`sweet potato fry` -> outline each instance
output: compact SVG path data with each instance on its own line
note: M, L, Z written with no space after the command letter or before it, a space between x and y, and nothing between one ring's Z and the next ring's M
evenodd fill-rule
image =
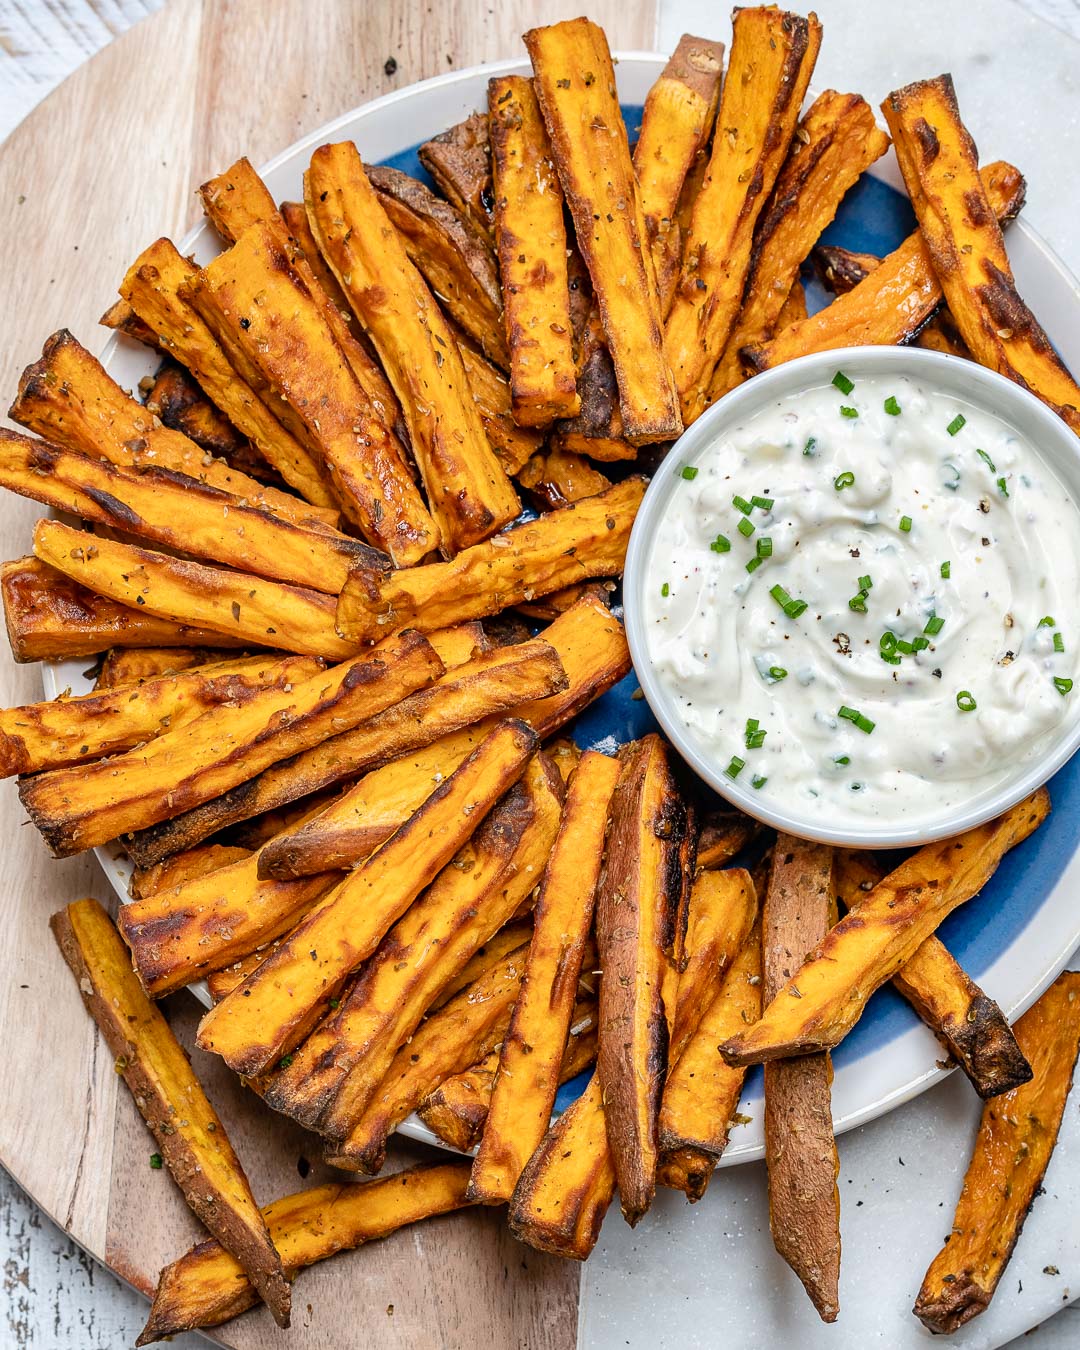
M333 729L354 726L440 674L442 666L430 645L417 633L406 633L359 657L296 684L257 691L240 707L224 705L211 708L192 722L162 734L142 748L93 765L51 770L20 782L22 804L56 856L66 856L146 826L216 796L276 762L322 741Z
M335 1016L322 1025L270 1081L265 1098L270 1105L330 1137L345 1141L341 1152L363 1158L364 1141L352 1138L396 1051L408 1039L445 983L508 921L536 887L558 826L564 789L556 771L541 755L530 763L520 781L494 809L417 902L389 929Z
M777 328L783 328L793 323L800 322L808 317L805 289L801 281L796 279L781 309L777 322Z
M442 194L480 229L490 236L493 232L493 200L488 119L486 113L477 112L420 145L417 153L422 164L431 175Z
M753 233L789 150L820 43L821 27L813 13L806 19L768 6L735 10L728 76L724 84L709 168L694 205L691 226L684 245L683 266L666 324L664 352L676 380L684 423L690 424L704 409L714 371L732 333L751 262Z
M516 474L532 455L538 452L543 442L543 433L535 429L520 426L513 420L511 393L507 377L461 336L458 342L458 350L464 370L469 394L478 413L490 446L507 474Z
M747 368L758 372L809 353L855 345L892 345L906 341L920 329L941 303L943 292L921 232L915 231L861 282L811 317L780 331L768 342L743 349L742 356ZM1025 184L1020 172L1003 161L985 166L980 175L993 211L1003 224L1012 219L1023 207Z
M572 417L579 411L569 305L566 234L562 192L551 157L551 146L530 79L510 74L489 81L488 91L495 218L495 235L501 280L503 317L510 363L512 405L516 422L542 428L558 417Z
M871 107L861 96L826 90L815 101L801 121L754 234L745 294L737 318L709 385L709 401L714 401L743 381L741 348L769 339L778 327L784 304L798 278L798 269L825 228L832 220L844 196L870 164L882 156L889 146L888 137L877 128Z
M94 684L95 693L126 684L136 684L166 675L175 675L198 666L221 662L227 659L222 653L208 648L182 647L156 647L144 648L117 646L109 649L101 661Z
M571 778L563 818L544 873L534 913L534 929L521 990L504 1037L487 1123L470 1180L470 1196L490 1205L510 1200L525 1163L540 1143L549 1125L573 1010L586 941L592 922L596 886L603 856L609 804L620 770L618 760L588 751Z
M159 891L182 885L249 857L252 851L247 847L236 845L206 844L177 855L154 867L134 870L128 885L128 893L132 900L142 899Z
M970 349L961 335L954 319L946 307L942 307L938 312L913 339L913 345L970 360L974 359Z
M979 173L976 145L961 120L952 79L948 74L906 86L890 94L882 105L925 245L953 316L966 343L978 361L1033 392L1080 434L1080 388L1057 354L1042 327L1018 293L999 224Z
M448 1163L417 1167L364 1184L325 1185L277 1200L263 1209L264 1219L290 1279L304 1268L333 1255L386 1236L408 1224L466 1207L467 1165ZM218 1326L253 1306L257 1298L241 1267L216 1241L201 1243L162 1271L148 1322L136 1344L140 1346L195 1328Z
M322 1001L336 995L343 981L374 951L385 934L475 830L492 805L521 776L539 738L523 724L512 720L501 723L462 766L439 786L391 839L333 890L267 961L202 1020L197 1041L203 1048L220 1054L235 1071L247 1074L263 1073L307 1032Z
M1018 1043L1035 1070L1032 1080L985 1105L948 1239L928 1269L913 1310L929 1331L951 1335L988 1307L1010 1258L1030 1208L1042 1190L1042 1181L1056 1142L1080 1045L1080 973L1064 972L1015 1025Z
M27 368L20 377L19 393L8 414L13 420L59 445L122 467L157 467L181 473L248 501L294 523L309 524L317 520L336 526L339 520L338 510L316 505L259 483L220 460L210 459L202 449L180 433L158 424L151 413L127 394L108 376L100 364L67 330L60 330L45 342L42 359Z
M488 442L468 386L457 345L428 288L408 258L369 181L353 144L323 146L315 152L307 175L305 193L310 223L322 254L344 288L352 308L375 344L403 408L413 450L442 539L443 549L451 554L483 539L514 519L519 511L519 500Z
M401 570L388 577L362 565L353 570L339 598L337 625L346 640L361 643L391 627L409 624L425 629L496 613L509 605L530 600L591 577L616 576L622 571L630 530L644 491L644 480L633 476L599 494L525 524L460 553L453 561Z
M696 844L693 810L679 795L665 743L655 733L620 749L620 776L612 798L605 858L597 893L596 926L601 980L598 1072L623 1214L633 1226L647 1210L654 1194L658 1150L657 1123L669 1044L674 1027L678 978L684 964L687 911Z
M362 343L368 341L350 307L346 296L336 278L319 253L317 244L311 230L304 202L281 202L278 209L291 239L300 250L318 285L341 315L351 334ZM388 408L396 409L396 400L387 380L386 389L389 400Z
M71 904L51 917L52 932L83 998L160 1149L161 1156L192 1209L254 1286L282 1327L289 1323L290 1289L271 1236L221 1122L166 1021L146 997L131 970L126 951L109 917L96 900L88 899Z
M609 479L580 456L558 449L550 449L532 457L518 472L518 482L540 501L545 509L553 510L607 490L612 485Z
M362 644L341 639L335 631L335 601L324 593L231 570L209 566L89 534L52 519L37 521L33 543L36 557L80 585L127 608L170 621L179 643L213 641L206 632L220 632L223 645L269 647L340 660L356 652ZM131 643L131 636L118 625L116 637ZM162 642L164 629L151 630L153 642Z
M183 366L167 359L153 376L153 384L145 396L145 407L168 427L179 431L204 449L228 462L242 471L265 476L274 472L265 458L206 396L197 382Z
M704 869L722 868L741 852L760 832L757 822L737 811L707 813L703 821L698 843L697 866Z
M28 774L94 759L128 749L193 721L208 709L225 703L238 707L266 688L280 689L311 677L324 667L314 658L247 657L187 673L145 681L134 688L122 688L0 710L0 776Z
M134 311L126 300L117 299L105 312L98 321L100 325L153 349L161 351L159 340L156 334Z
M819 280L824 288L836 295L846 294L881 264L882 259L875 254L855 251L836 245L817 245L810 254Z
M471 984L508 954L529 942L532 934L532 914L506 924L479 947L454 976L445 983L428 1008L429 1015L443 1006L466 986Z
M748 1064L790 1055L807 1054L836 1046L858 1020L871 994L900 968L951 911L977 893L993 873L1004 854L1032 833L1050 812L1050 799L1042 788L997 819L946 841L925 846L898 867L825 937L769 1005L757 1025L722 1045L722 1054L730 1064Z
M674 381L665 359L659 297L642 204L616 90L614 71L604 31L582 17L529 31L522 36L534 67L534 88L550 137L554 159L575 226L578 247L586 262L618 382L623 434L633 443L675 439L682 430Z

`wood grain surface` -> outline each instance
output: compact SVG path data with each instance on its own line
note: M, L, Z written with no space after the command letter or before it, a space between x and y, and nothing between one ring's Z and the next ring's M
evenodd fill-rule
M381 94L455 67L518 54L524 27L577 13L581 7L513 1L492 7L454 0L432 7L418 0L363 5L341 0L175 0L104 50L51 94L0 148L0 309L5 325L0 357L0 392L7 401L47 334L64 325L97 351L107 336L95 324L131 258L158 234L180 235L195 219L194 186L243 152L258 163L333 116ZM49 913L77 895L112 896L92 857L53 862L23 818L12 783L0 786L0 944L6 964L0 990L0 1040L5 1052L5 1101L0 1116L0 1161L75 1240L139 1288L150 1291L160 1265L183 1249L198 1231L166 1174L148 1168L152 1145L47 933ZM437 1220L302 1275L289 1344L304 1350L341 1345L341 1327L360 1325L378 1347L524 1346L565 1350L576 1342L578 1271L514 1244L499 1214L477 1211ZM312 1140L267 1111L206 1056L193 1054L262 1200L298 1188ZM649 48L654 32L654 5L591 0L590 15L606 27L613 47ZM35 509L7 496L0 508L0 555L10 558L27 549ZM40 671L0 660L0 697L7 706L41 697ZM283 1343L258 1311L223 1329L222 1342L239 1348ZM189 1047L196 1011L189 995L170 1002L170 1015ZM402 1144L389 1166L415 1160L424 1150ZM322 1168L312 1163L308 1182L322 1180Z

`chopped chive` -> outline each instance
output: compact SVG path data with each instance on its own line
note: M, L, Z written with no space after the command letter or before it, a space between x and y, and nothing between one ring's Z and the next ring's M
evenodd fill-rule
M745 761L741 758L737 756L733 756L729 764L724 771L726 775L733 779L737 778L738 775L745 766Z
M927 649L930 645L929 639L923 636L918 636L912 640L912 646L915 652L921 651Z
M838 711L838 717L851 721L855 726L866 734L870 734L874 729L876 724L856 709L842 704Z
M940 576L944 579L949 579L951 575L951 561L944 561L940 567Z
M945 621L942 617L932 613L923 629L924 633L930 636L935 636L941 631L944 626Z
M848 419L857 419L859 415L858 411L855 407L848 405L841 405L840 410L841 416Z
M853 612L863 613L867 612L866 596L862 591L848 601L849 607Z
M854 388L854 382L849 379L843 372L838 370L834 376L832 382L833 386L846 395L850 394Z
M1038 627L1056 627L1056 620L1051 616L1044 616L1039 622Z
M748 749L756 749L763 746L767 732L759 727L758 719L748 719L745 728L745 744Z
M710 547L712 551L719 553L725 553L730 551L731 545L730 541L724 534L718 534L716 538L711 542Z
M669 597L670 591L670 584L666 582L662 584L661 591L661 596L665 598Z
M901 414L901 408L895 396L889 396L884 403L884 410L888 415L897 416Z
M962 690L956 694L956 702L960 711L965 712L973 711L977 707L977 703L970 691Z
M1058 653L1063 653L1065 648L1062 634L1057 630L1053 635L1053 643L1054 651Z
M689 466L683 466L679 474L684 480L691 481L695 479L699 471L697 467Z
M741 496L735 495L732 500L734 507L744 515L748 516L751 512L752 508L751 503Z
M1005 497L1009 497L1006 478L1003 476L997 478L997 486L1001 494Z
M800 599L793 599L781 585L775 585L770 590L770 594L789 618L797 618L808 608L807 603Z
M899 525L900 532L910 532L912 527L912 521L911 517L905 515L900 518Z
M757 538L756 545L756 551L758 558L763 559L772 556L773 550L773 543L771 537L765 536Z
M754 533L756 528L750 520L744 516L738 522L737 529L742 536L748 537Z
M911 655L915 651L912 642L903 639L899 639L896 644L896 651L903 655Z
M751 781L752 787L755 789L761 789L768 781L767 776L755 775Z
M988 467L992 473L996 473L996 467L990 456L983 450L976 448L976 453Z
M1061 695L1063 697L1069 693L1073 687L1073 683L1072 679L1060 677L1054 677L1053 682L1055 687Z
M771 510L774 504L774 500L770 498L758 495L751 497L751 505L763 511L767 512Z
M898 666L902 664L902 658L890 652L882 651L879 654L882 660L891 665Z
M751 574L761 566L765 560L762 556L755 556L748 561L746 565L746 571Z
M895 634L890 630L886 630L881 636L879 640L879 649L883 652L893 653L896 649L898 641Z
M855 484L855 474L851 471L844 471L834 479L834 487L838 492Z
M833 762L838 765L842 766L846 766L850 764L850 757L846 755L842 755L834 757Z
M815 437L812 436L807 439L802 453L805 456L810 457L814 456L817 442Z
M869 591L873 585L872 580L869 574L858 577L858 582L860 589L864 591Z
M787 677L788 673L786 669L778 666L773 666L769 668L768 675L774 681L780 681Z
M966 423L966 419L963 415L958 413L954 419L949 423L946 429L950 436L956 436Z
M959 487L961 475L956 465L950 462L946 462L943 466L943 469L948 471L954 476L951 478L943 479L943 485L947 490L956 491Z
M163 1160L160 1153L155 1152L150 1155L149 1162L150 1168L154 1170L161 1170L163 1165Z

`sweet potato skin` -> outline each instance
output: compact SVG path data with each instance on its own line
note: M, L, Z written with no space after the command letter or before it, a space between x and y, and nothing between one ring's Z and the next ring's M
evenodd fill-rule
M262 455L206 396L200 386L185 368L170 358L161 364L153 379L153 384L145 396L145 406L167 426L180 432L212 454L225 459L235 467L256 477L271 475L274 471Z
M206 1097L180 1045L158 1010L148 1001L131 970L125 948L109 918L96 900L86 899L55 913L49 923L62 955L73 974L87 1010L95 1020L140 1111L154 1135L162 1157L194 1213L231 1254L258 1291L282 1327L289 1323L290 1291L279 1256L219 1117Z
M758 834L759 828L756 822L736 811L710 813L704 817L698 843L697 867L706 869L723 867L740 853Z
M955 1214L951 1234L927 1271L913 1310L929 1331L950 1335L987 1308L1007 1265L1027 1215L1037 1196L1056 1142L1080 1046L1080 973L1065 971L1015 1025L1018 1043L1035 1070L1032 1080L985 1105Z
M492 232L493 199L488 119L486 113L477 112L419 146L418 156L446 199L472 220L473 224L490 236Z

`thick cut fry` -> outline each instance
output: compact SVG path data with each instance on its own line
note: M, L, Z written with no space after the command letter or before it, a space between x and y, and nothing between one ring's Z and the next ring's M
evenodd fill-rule
M189 643L232 649L247 646L241 638L228 636L200 627L183 625L116 602L82 586L36 558L28 557L0 564L0 585L8 639L13 657L17 662L65 659L96 654L118 643L130 648L171 644L178 650L190 650Z
M776 327L782 328L796 322L800 322L808 317L808 312L805 289L801 280L796 280L781 308Z
M531 458L518 473L518 482L537 498L547 510L554 510L604 491L611 486L610 480L580 456L557 449L551 449Z
M139 685L0 710L0 776L31 774L65 765L71 765L123 751L192 722L208 709L223 704L239 707L263 690L300 683L322 669L321 663L312 658L248 657L188 673L149 680Z
M342 640L335 631L335 600L326 594L240 572L213 567L89 534L51 519L37 521L33 543L36 557L82 586L123 606L170 622L177 632L177 642L208 641L196 631L221 633L223 645L268 647L340 660L356 652L362 643ZM131 643L131 636L118 626L116 638ZM152 630L155 643L163 640L161 627Z
M945 354L971 360L974 358L947 307L943 307L924 327L913 340L913 345Z
M590 311L579 345L577 385L581 408L575 417L558 421L552 431L551 444L563 450L586 454L602 460L633 459L638 451L625 437L619 399L619 389L614 366L607 344L599 309L594 305Z
M142 748L93 765L47 771L19 784L22 803L56 856L66 856L146 826L216 796L276 762L322 741L332 730L354 726L439 675L443 667L430 645L417 633L406 633L355 659L291 686L258 690L242 707L217 706L185 725L164 733Z
M655 733L620 749L620 776L612 798L604 863L597 892L596 925L601 970L598 1074L603 1090L605 1115L624 1217L633 1225L647 1211L654 1195L658 1149L657 1124L668 1050L675 1020L678 977L684 964L687 911L697 838L692 810L679 795L665 743Z
M989 1098L1008 1091L1031 1079L1031 1070L1002 1011L967 974L936 936L928 936L893 978L893 985L941 1041L982 1098ZM839 851L834 876L838 896L849 910L857 906L885 876L887 869L878 863L876 855Z
M436 683L399 702L355 729L332 737L241 784L237 788L130 840L131 855L143 864L193 844L230 824L280 807L330 787L465 727L483 722L487 731L498 714L518 715L518 708L563 689L568 681L557 652L545 639L539 638L515 647L497 649L456 668ZM331 866L351 867L371 850L351 855L348 840L335 840L328 821L315 826L294 846L299 827L273 846L262 859L266 875L290 876Z
M856 345L893 345L910 339L935 312L944 295L921 231L915 231L859 283L811 317L777 332L776 336L763 344L743 348L742 357L747 368L758 372L810 353ZM1018 170L1003 161L986 166L980 174L991 207L1002 224L1013 218L1024 205L1025 182Z
M13 420L53 442L122 467L154 467L172 470L233 494L294 523L338 523L338 512L300 499L265 485L213 458L185 436L158 423L148 410L121 390L96 359L66 330L60 330L45 342L42 359L27 368L20 378L19 393L8 414Z
M442 532L443 549L451 553L482 540L515 518L521 508L516 495L488 442L469 389L457 345L428 288L409 259L370 182L353 144L323 146L315 152L306 180L306 198L311 226L322 254L341 283L355 313L375 344L405 413L413 453L422 476L431 510Z
M161 1156L195 1214L232 1256L283 1327L289 1323L290 1291L279 1255L218 1115L204 1093L180 1045L159 1011L150 1004L131 970L126 951L109 917L96 900L88 899L71 904L51 917L51 929L84 1000L159 1146Z
M249 857L253 850L239 845L208 844L176 855L167 861L150 868L133 870L128 886L128 893L132 900L142 899L159 891L182 885Z
M504 1039L487 1124L472 1173L470 1195L488 1205L509 1201L526 1162L541 1142L549 1124L573 1010L586 941L592 922L596 886L603 856L609 804L619 773L618 760L588 751L573 774L558 835L546 867L534 914L534 927L523 984Z
M0 486L60 511L191 556L222 563L250 573L334 594L340 591L353 564L362 561L377 568L385 565L385 556L355 540L322 528L304 527L282 520L264 508L250 506L239 498L165 469L126 469L0 428Z
M960 116L951 75L910 84L890 94L882 105L925 245L960 333L977 360L1036 394L1080 434L1080 388L1057 354L1042 327L1018 293L999 224L979 174L977 149Z
M469 1169L464 1163L421 1166L364 1184L324 1185L272 1202L262 1213L290 1279L302 1269L328 1257L391 1234L406 1225L468 1206L465 1193ZM217 1326L252 1307L257 1298L238 1263L215 1241L200 1243L162 1271L148 1322L136 1344L141 1346L186 1330Z
M429 1014L438 1010L465 987L471 984L510 953L523 945L527 946L532 934L532 914L507 924L480 946L453 977L449 979L428 1007Z
M270 1083L265 1097L270 1105L328 1136L346 1141L342 1151L363 1161L365 1142L351 1137L398 1049L411 1035L440 989L488 939L512 917L537 885L558 826L563 790L558 774L541 755L528 766L520 783L501 801L424 894L385 936L336 1015L321 1026Z
M199 385L184 367L167 359L158 370L145 397L145 406L167 426L179 431L207 451L226 460L243 471L266 475L273 472L269 463L206 396Z
M117 646L110 649L103 657L94 684L95 693L126 684L136 684L166 675L175 675L198 666L221 662L226 659L221 653L207 648L182 648L158 647L144 648Z
M711 812L704 817L698 843L697 860L698 867L707 869L722 868L742 851L757 835L760 829L757 822L737 811Z
M510 361L512 403L515 420L527 426L544 427L558 417L573 417L579 410L569 304L566 234L562 192L551 157L551 148L531 80L511 74L490 80L488 90L496 238L503 302L503 318Z
M735 10L728 76L724 84L709 168L694 205L691 226L684 247L683 266L667 320L664 351L676 380L684 423L691 423L704 411L714 370L731 336L750 266L754 230L789 150L820 43L822 30L813 13L806 19L768 6Z
M385 934L470 836L498 797L517 781L537 744L538 736L521 722L502 722L453 775L438 786L394 836L327 896L270 958L202 1020L197 1041L203 1048L220 1054L237 1073L254 1074L265 1071L307 1032L324 999L335 997L343 981L374 951Z
M755 230L746 289L738 316L710 383L709 398L715 400L743 381L741 348L769 339L780 323L782 309L798 277L799 268L820 235L831 222L843 198L865 170L888 150L889 138L876 126L872 107L860 96L827 90L817 98L800 123L763 214Z
M554 159L575 226L577 243L586 262L618 382L623 433L633 443L675 439L682 430L675 384L664 356L660 304L644 212L617 95L613 65L604 31L583 17L526 32L522 37L533 63L535 91L550 137Z
M418 147L418 157L444 196L476 226L490 236L493 231L493 199L488 119L486 113L476 112Z
M804 965L774 999L757 1026L725 1043L721 1051L730 1064L748 1064L785 1056L811 1053L837 1045L858 1020L870 995L908 961L919 946L952 910L976 894L991 876L1005 853L1031 834L1049 814L1050 802L1046 789L1040 789L997 819L946 841L925 846L895 870L811 952Z
M299 247L307 264L321 289L340 314L351 334L363 343L367 340L351 310L346 296L332 272L322 258L310 227L305 206L302 201L280 203L278 208L292 241ZM397 405L387 380L386 389L391 409Z
M337 629L347 640L359 643L404 623L427 629L499 612L507 606L547 594L586 579L621 575L630 532L645 487L644 480L633 476L599 494L525 524L459 554L453 561L399 571L387 577L361 565L352 572L339 598Z
M1042 1192L1042 1181L1056 1143L1080 1046L1080 972L1064 972L1015 1025L1018 1042L1035 1070L1032 1081L985 1105L949 1236L928 1270L912 1311L931 1332L951 1335L988 1307L1008 1263L1032 1204Z
M490 446L507 474L517 474L532 455L538 452L543 442L543 433L535 429L520 426L513 420L510 386L505 376L463 337L458 340L458 349L464 369L469 394L478 413Z

